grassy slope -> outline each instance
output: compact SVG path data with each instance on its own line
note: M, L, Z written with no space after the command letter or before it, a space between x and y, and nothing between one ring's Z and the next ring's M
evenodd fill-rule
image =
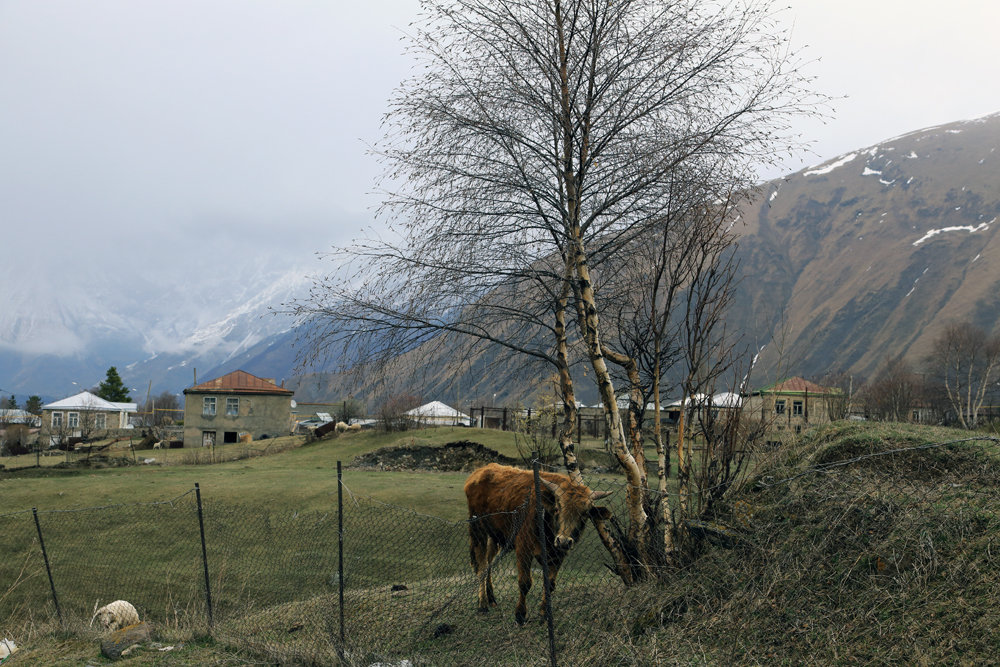
M1000 458L996 442L961 443L926 449L907 449L969 437L969 433L907 425L839 424L809 432L801 443L784 452L728 508L721 507L719 520L744 527L744 541L732 549L711 549L679 575L666 578L659 597L638 596L627 622L648 651L670 647L681 655L699 655L711 663L876 663L924 664L992 662L1000 652L1000 638L993 629L998 625L1000 504L994 491L1000 480ZM809 472L816 466L828 466L824 473ZM829 466L849 459L853 464Z
M326 508L336 501L336 464L339 459L347 469L355 456L384 447L412 445L438 445L461 440L473 440L510 457L519 457L513 433L484 429L446 427L396 433L364 432L315 442L270 456L259 456L211 465L183 465L197 455L208 461L205 450L144 450L136 455L155 458L164 465L143 465L105 469L39 472L31 469L0 473L0 492L5 500L0 513L37 507L41 510L66 509L112 504L161 501L181 495L199 483L205 499L304 510ZM360 470L346 470L345 483L352 491L452 519L462 518L466 512L461 488L467 473L396 472L391 474ZM219 457L234 457L243 446L229 445L216 449ZM19 456L3 460L12 471ZM593 453L598 443L584 442L584 448ZM32 457L19 463L33 466ZM263 440L252 445L261 448Z
M361 433L316 442L271 456L262 456L213 465L180 465L181 457L190 456L190 451L170 450L167 464L87 470L37 472L31 469L0 474L0 488L4 501L3 511L13 511L37 507L41 510L78 508L110 504L160 501L182 495L199 482L205 499L293 509L319 509L336 502L336 466L339 459L346 467L357 454L393 444L441 444L468 437L511 455L517 454L511 435L492 431L444 428L401 434ZM448 485L428 484L428 474L416 472L387 475L358 470L346 472L345 484L357 492L406 505L422 511L440 507ZM465 475L461 473L440 473L458 484L458 498ZM161 452L146 452L159 459Z

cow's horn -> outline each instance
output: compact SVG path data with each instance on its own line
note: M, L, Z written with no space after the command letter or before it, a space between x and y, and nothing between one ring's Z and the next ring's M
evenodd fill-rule
M591 491L591 500L595 501L612 495L613 491Z
M557 496L561 490L558 485L543 478L540 478L540 482L550 491Z

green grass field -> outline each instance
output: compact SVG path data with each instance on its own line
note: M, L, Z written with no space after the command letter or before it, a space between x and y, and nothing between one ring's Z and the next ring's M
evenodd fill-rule
M306 444L302 439L275 442L267 455L245 456L236 445L216 449L222 463L206 464L203 451L168 450L160 465L67 470L0 471L0 583L0 631L21 644L23 664L98 663L96 631L86 626L95 605L121 597L134 602L171 652L143 651L125 661L134 665L239 664L248 662L336 664L337 592L336 462L343 461L347 665L410 660L417 664L546 664L544 625L533 622L519 629L511 619L517 584L510 555L499 562L495 578L500 607L484 617L474 613L476 585L468 561L463 472L373 472L349 467L354 456L383 447L474 440L512 457L518 454L512 434L463 428L441 428L395 434L361 433ZM567 664L621 664L769 662L948 662L948 645L959 646L972 663L1000 651L992 630L1000 589L996 559L1000 509L993 496L1000 474L994 441L909 450L967 436L966 432L897 425L841 424L809 432L799 444L761 458L744 495L718 506L713 520L740 527L741 540L722 549L708 545L682 570L662 573L661 580L626 589L604 567L607 555L590 529L563 566L554 600L560 662ZM193 486L201 485L215 625L208 639L201 550ZM36 506L69 634L57 625L30 507ZM600 443L585 443L583 459L600 460ZM809 471L845 460L855 462L817 475ZM956 611L956 599L977 615L973 620ZM535 613L537 584L528 607ZM890 638L911 637L909 645Z

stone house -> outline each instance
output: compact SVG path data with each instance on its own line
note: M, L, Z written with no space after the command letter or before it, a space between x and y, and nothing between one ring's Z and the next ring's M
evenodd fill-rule
M42 406L42 412L39 439L43 446L59 446L65 439L76 439L89 440L113 437L133 428L129 417L137 412L137 403L120 403L108 401L88 391L84 391L75 395Z
M292 405L293 392L275 384L273 380L257 377L240 369L215 379L184 389L185 400L183 438L185 447L209 446L217 444L238 442L243 435L248 435L254 440L291 434L293 428Z
M751 393L746 404L746 415L759 416L764 423L770 424L771 430L801 432L804 427L818 424L829 423L837 412L845 398L840 389L826 387L799 377L792 377Z

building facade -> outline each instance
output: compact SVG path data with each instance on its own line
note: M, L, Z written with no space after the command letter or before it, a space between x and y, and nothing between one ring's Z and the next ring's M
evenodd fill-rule
M276 385L271 379L260 378L244 371L238 370L220 377L183 390L185 397L183 438L185 447L213 446L217 444L240 442L241 437L248 436L254 440L291 434L294 425L292 414L292 391Z
M113 437L132 428L131 418L137 411L137 405L133 403L118 403L108 401L87 391L42 406L42 412L39 439L43 446L61 446L65 441L79 439L85 441Z
M832 421L832 416L843 410L842 402L847 399L839 389L826 387L799 377L793 377L756 391L751 394L746 405L746 414L757 416L774 431L786 431L801 432L805 427Z

